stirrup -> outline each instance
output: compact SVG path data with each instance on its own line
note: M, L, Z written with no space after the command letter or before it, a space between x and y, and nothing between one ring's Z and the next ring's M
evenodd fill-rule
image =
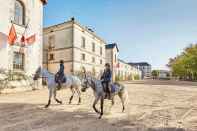
M57 88L56 86L57 90L59 90L61 89L61 83L60 85L58 84Z

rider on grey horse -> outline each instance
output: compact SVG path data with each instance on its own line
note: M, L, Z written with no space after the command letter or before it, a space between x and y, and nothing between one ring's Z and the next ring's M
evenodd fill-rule
M103 88L104 86L104 89L108 95L109 98L111 98L111 91L110 86L112 74L112 72L110 68L110 64L108 62L107 64L106 62L104 71L101 77Z
M59 70L56 75L56 79L55 77L57 84L58 82L58 90L61 89L61 83L64 83L65 81L64 68L64 61L62 60L60 60L60 66Z

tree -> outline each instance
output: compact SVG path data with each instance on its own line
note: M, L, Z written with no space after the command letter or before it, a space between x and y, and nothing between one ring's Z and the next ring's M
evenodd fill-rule
M182 53L174 58L170 58L169 61L170 62L166 65L170 68L171 68L173 76L179 77L180 79L189 80L197 80L197 44L191 44L187 47L186 47Z
M153 69L152 74L153 79L157 79L159 75L159 71L158 70L154 70Z

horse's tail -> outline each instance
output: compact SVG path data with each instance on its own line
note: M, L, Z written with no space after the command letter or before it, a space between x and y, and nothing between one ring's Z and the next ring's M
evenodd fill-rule
M119 94L120 97L121 95L124 100L124 103L127 104L129 103L129 96L127 88L122 84L116 82L115 84L119 86L120 88L120 90L118 94Z

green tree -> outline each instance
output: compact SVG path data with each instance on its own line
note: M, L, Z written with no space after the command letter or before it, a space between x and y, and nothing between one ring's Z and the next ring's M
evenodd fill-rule
M172 58L170 59L168 64L167 66L171 68L173 75L174 76L181 78L179 79L192 80L197 80L197 44L190 44L189 46L185 48L183 52L182 51L181 55L176 56L178 57Z
M157 79L159 75L159 71L158 70L154 70L153 69L152 74L153 79Z

